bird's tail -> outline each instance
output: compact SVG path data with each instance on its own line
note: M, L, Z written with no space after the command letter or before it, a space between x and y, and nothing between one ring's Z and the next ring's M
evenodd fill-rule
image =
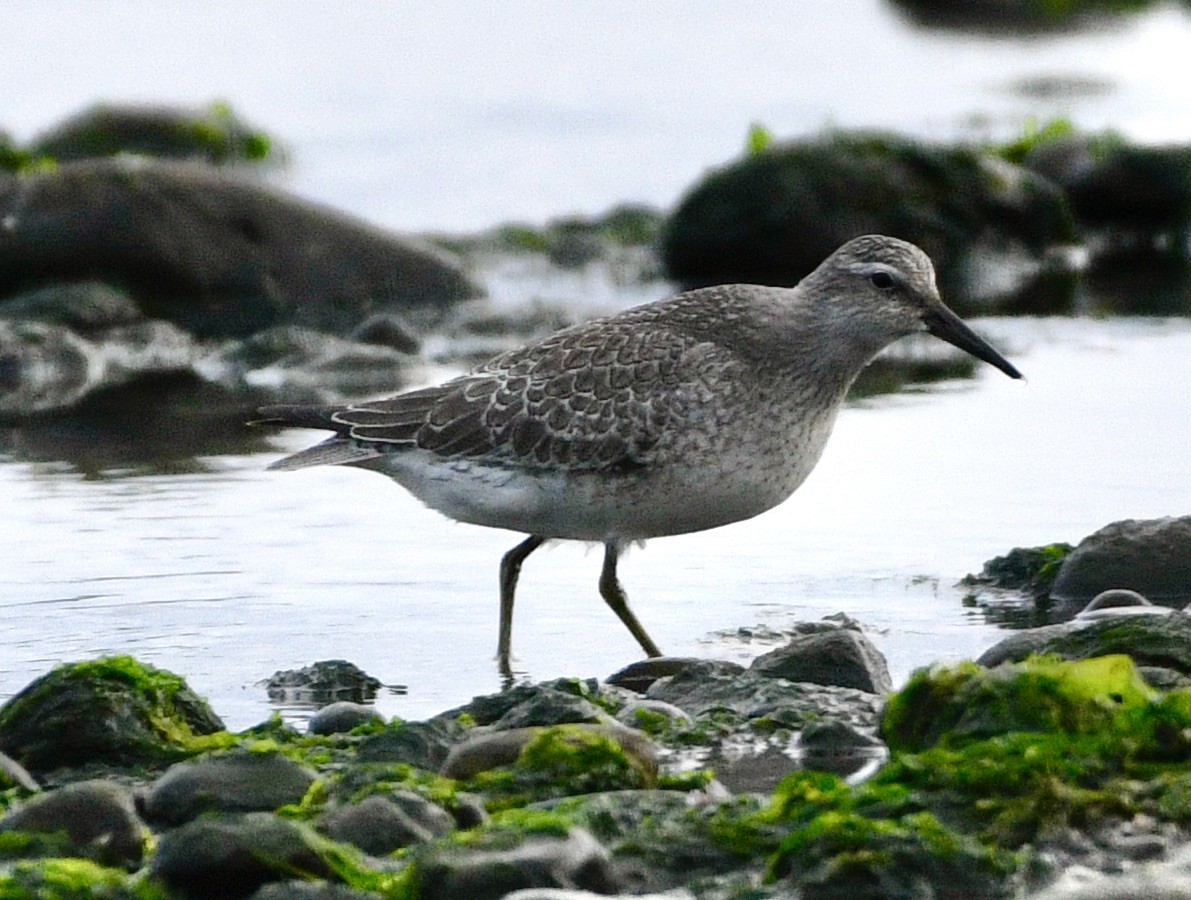
M351 426L333 419L333 414L344 408L340 406L275 405L259 408L257 415L248 425L279 425L337 431L335 436L321 443L278 460L267 467L271 470L294 470L319 465L346 465L359 464L379 457L381 453L377 450L350 440L347 436Z

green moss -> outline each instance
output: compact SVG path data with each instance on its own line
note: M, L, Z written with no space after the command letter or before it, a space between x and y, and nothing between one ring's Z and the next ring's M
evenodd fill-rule
M545 799L580 794L656 786L656 776L649 764L629 753L613 737L575 725L561 725L542 729L521 751L515 764L508 767L498 767L478 774L467 783L468 788L484 795L489 810L506 809Z
M166 895L162 889L151 881L131 877L122 870L107 868L82 859L50 858L36 861L18 862L5 874L0 876L0 900L112 900L166 900Z
M430 773L406 763L387 763L380 762L355 764L341 775L327 775L329 790L347 803L356 804L370 796L389 794L396 790L409 790L452 811L458 806L457 793L460 784L455 780Z
M1040 124L1035 118L1028 118L1023 126L1023 132L1018 138L997 147L990 148L993 153L1008 161L1017 165L1023 164L1028 154L1039 145L1058 139L1069 137L1075 134L1075 127L1069 119L1059 117Z

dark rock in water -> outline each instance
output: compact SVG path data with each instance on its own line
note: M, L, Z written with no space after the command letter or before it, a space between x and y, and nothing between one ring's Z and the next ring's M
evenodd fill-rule
M58 848L58 855L83 856L105 865L134 868L140 864L148 833L136 812L132 796L126 788L114 782L97 780L70 784L39 795L9 810L0 820L0 832L18 831L49 835L65 835L67 843Z
M464 740L467 730L455 720L440 717L426 722L408 722L391 724L383 731L367 738L358 746L357 757L360 761L377 762L403 762L430 771L437 771L447 757L452 747Z
M533 684L519 684L510 689L499 693L474 697L469 703L437 715L434 720L455 720L462 715L470 717L476 725L489 725L494 724L513 709L541 696L552 697L560 692L585 699L597 699L605 689L594 679L561 678L548 682Z
M164 834L149 865L149 874L162 880L169 889L184 898L246 898L266 882L286 880L296 875L338 880L322 848L322 839L303 826L267 813L252 813L244 816L201 818Z
M1043 34L1096 26L1120 14L1138 11L1152 4L1147 0L1075 0L1055 4L1046 0L966 0L962 4L946 0L894 0L894 7L917 25L980 34L1004 35L1008 34L1019 35Z
M1113 654L1129 655L1138 666L1149 666L1169 669L1191 676L1191 614L1172 610L1166 615L1123 615L1057 624L1015 633L982 654L977 661L980 665L992 667L1002 663L1020 661L1033 654L1055 654L1065 659L1078 660Z
M408 808L388 797L374 795L354 804L339 808L323 816L318 823L319 830L337 841L353 844L371 855L382 856L404 847L419 843L425 843L445 835L452 829L454 822L445 810L435 807L442 818L412 815ZM434 806L422 799L425 806ZM415 795L408 796L421 800Z
M175 764L154 783L144 804L144 814L148 820L168 826L177 826L207 812L250 812L274 810L284 805L299 803L316 776L314 772L276 752L254 752L238 750Z
M1080 278L1077 305L1081 311L1093 316L1110 315L1191 316L1191 262L1180 238L1169 242L1164 236L1140 235L1129 237L1114 232L1102 237L1093 237L1090 263Z
M631 663L609 676L606 680L608 684L643 693L658 679L674 675L691 665L704 661L694 657L655 657Z
M17 787L31 793L38 793L42 788L28 771L5 753L0 752L0 790L6 790L10 788Z
M884 657L864 635L850 629L837 628L817 633L797 636L786 645L756 658L750 668L763 675L782 678L791 681L853 688L871 693L882 694L892 689L892 683Z
M0 708L0 748L34 773L91 763L132 766L162 764L196 753L202 745L196 738L223 730L223 725L204 700L195 695L180 677L125 657L110 657L88 662L61 665L30 684Z
M805 768L830 772L846 778L867 766L884 760L887 756L887 751L882 741L846 723L830 720L822 722L812 722L805 727L800 736L800 760Z
M1008 596L1020 610L1014 614L1012 609L1006 618L1024 620L1015 627L1044 624L1055 620L1048 617L1053 613L1070 617L1082 604L1070 609L1056 611L1051 609L1050 595L1052 586L1062 563L1072 550L1072 545L1063 542L1033 548L1015 548L1005 555L996 557L985 563L980 573L967 575L956 585L965 591L965 602L972 604L989 601L1000 605Z
M1124 520L1111 523L1080 542L1062 564L1051 591L1055 599L1086 602L1107 589L1121 588L1138 591L1154 603L1181 607L1191 600L1191 515L1150 520Z
M152 157L196 160L213 164L253 162L279 158L275 142L264 132L245 123L224 104L216 103L200 111L163 106L96 105L68 119L51 130L36 137L26 150L32 157L47 157L61 163L90 158L134 154Z
M515 890L539 887L582 889L604 894L616 893L619 887L609 854L586 829L572 827L565 837L532 836L513 848L467 848L446 843L428 845L414 852L414 864L418 873L421 900L499 900Z
M377 691L382 685L379 680L367 674L357 666L345 660L319 661L301 669L278 671L267 680L266 687L269 697L277 702L306 702L325 705L338 700L345 700L360 703L374 699Z
M932 257L944 294L961 314L1015 309L1015 297L1066 264L1051 251L1077 241L1073 220L1059 189L1036 174L971 148L932 146L890 134L836 132L763 150L710 174L686 195L668 222L662 240L662 259L670 276L687 286L740 282L793 286L845 241L864 233L883 233L915 242ZM1045 305L1052 311L1070 306L1074 288L1073 275ZM995 283L1016 270L1012 283Z
M371 723L383 724L384 720L374 707L349 701L337 701L316 711L311 717L308 724L309 734L324 735L349 732L360 725Z
M1180 232L1191 224L1191 146L1150 147L1131 145L1118 135L1085 135L1071 134L1040 142L1025 155L1023 165L1057 184L1066 194L1076 215L1085 225L1152 233Z
M443 252L387 233L351 217L208 168L175 163L117 160L77 162L0 183L0 297L52 281L99 280L128 290L146 317L168 320L199 337L244 336L279 324L294 324L343 336L375 312L441 311L454 302L482 293Z

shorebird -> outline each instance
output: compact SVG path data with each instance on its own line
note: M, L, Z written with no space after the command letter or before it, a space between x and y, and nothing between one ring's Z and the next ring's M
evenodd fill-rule
M508 677L515 589L523 562L551 538L603 543L605 549L598 591L649 656L662 654L630 609L617 575L617 561L625 546L650 538L706 530L753 517L783 502L800 486L818 461L851 383L880 350L903 336L927 331L1018 379L1019 371L942 303L928 255L911 243L872 234L846 242L793 289L737 284L697 289L556 332L535 343L497 356L467 375L379 400L335 406L275 406L262 408L258 422L332 430L335 436L269 466L285 470L323 464L353 465L390 476L428 506L458 521L528 534L501 560L498 662Z

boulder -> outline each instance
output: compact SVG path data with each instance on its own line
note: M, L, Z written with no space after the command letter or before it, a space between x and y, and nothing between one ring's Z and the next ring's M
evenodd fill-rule
M669 276L687 286L740 282L792 286L847 240L866 233L888 234L916 243L932 257L944 295L960 314L1027 309L1057 311L1071 306L1075 276L1047 285L1064 263L1051 251L1077 241L1073 220L1060 190L1039 175L972 148L933 146L888 133L830 132L820 136L769 147L711 173L687 193L667 223L662 238L662 259ZM1030 297L1030 290L1041 284L1048 296Z
M382 685L379 679L369 675L357 666L345 660L325 660L298 669L275 672L266 682L266 689L270 698L276 702L317 704L321 706L340 700L362 703L374 699L377 691Z
M359 726L371 723L384 724L384 719L374 707L349 701L337 701L320 709L311 716L308 725L309 734L325 735L349 732Z
M758 673L791 681L853 688L871 693L884 694L893 688L885 659L868 638L856 630L845 628L832 628L817 633L798 635L787 644L755 659L750 668Z
M1137 591L1154 603L1180 607L1191 601L1191 516L1144 520L1123 520L1111 523L1081 541L1059 567L1051 592L1052 597L1065 601L1089 601L1103 591L1119 588Z
M32 682L0 708L0 749L35 773L91 763L118 765L157 765L195 754L209 745L201 737L222 731L224 726L205 701L194 694L182 678L122 655L60 666Z
M382 856L413 844L429 842L448 833L454 824L450 815L440 808L436 807L442 817L421 815L408 799L402 804L389 797L374 795L354 804L341 807L324 815L319 821L318 828L334 840L355 845L368 854ZM421 800L416 794L408 796ZM429 806L434 806L426 801L420 801Z
M51 835L65 835L68 844L58 848L60 855L81 856L105 865L135 868L140 864L148 832L136 813L132 795L125 787L111 781L96 780L74 783L41 794L11 809L0 818L0 833L14 831Z
M426 722L393 722L382 731L365 738L360 744L357 753L357 760L369 762L391 762L406 763L430 771L436 771L446 759L452 748L466 737L466 729L456 721L439 717Z
M388 311L438 316L452 303L481 293L454 261L437 249L394 236L347 215L207 167L165 161L118 159L76 162L0 182L0 298L50 282L102 281L128 291L145 317L168 320L197 337L242 336L287 323L344 336L371 315Z
M316 777L315 773L277 752L259 752L237 750L173 765L154 783L144 804L144 814L149 821L170 827L179 825L209 811L232 812L272 811L284 805L299 803Z

